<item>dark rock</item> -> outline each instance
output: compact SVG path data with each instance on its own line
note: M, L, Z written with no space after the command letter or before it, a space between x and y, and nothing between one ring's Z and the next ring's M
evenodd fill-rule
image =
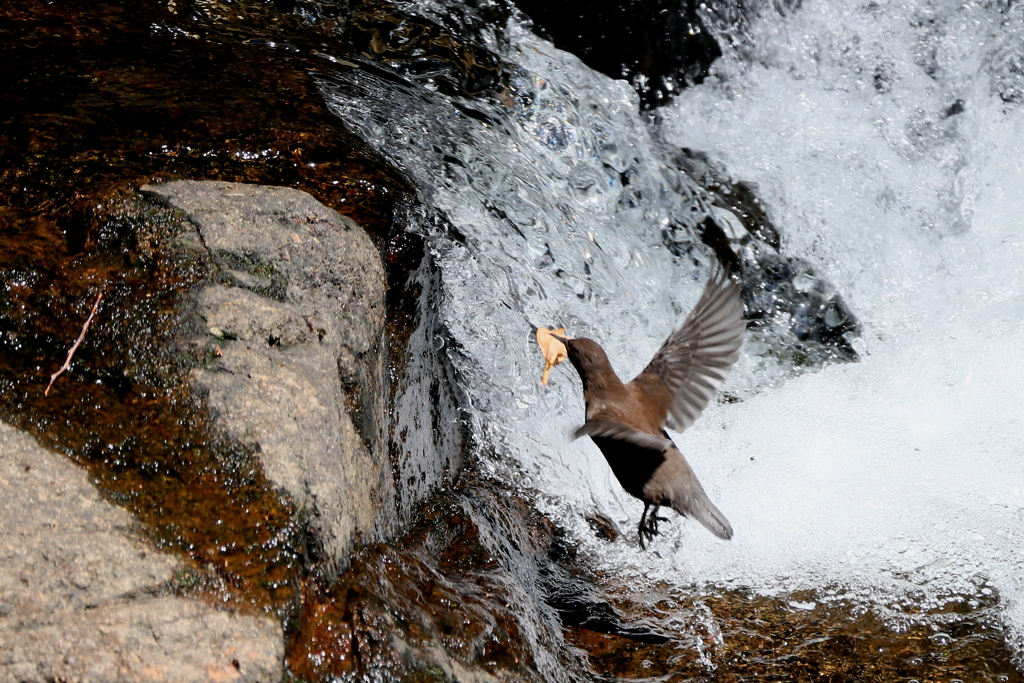
M423 506L409 532L391 542L357 549L350 567L334 585L306 598L306 605L316 602L316 610L308 610L289 648L288 668L298 680L377 681L422 681L575 683L586 680L579 657L565 646L559 615L545 602L547 585L542 567L548 565L555 529L522 493L510 489L507 483L484 477L469 467L464 470L457 487L439 490ZM572 593L588 590L583 581L575 582Z
M685 149L676 156L676 165L711 193L713 212L701 225L699 239L714 251L717 258L739 276L749 336L768 347L760 353L769 353L796 366L817 366L829 362L858 361L856 346L860 335L860 323L835 287L808 261L782 253L781 236L756 196L756 187L743 181L733 182L701 153ZM691 237L685 230L670 228L664 232L664 243L679 255L689 250Z
M611 77L628 79L639 92L644 109L665 104L680 88L703 82L711 65L723 52L707 28L705 4L694 0L647 0L643 2L544 2L540 0L515 0L518 7L533 20L536 29L558 47L576 55L588 66Z
M651 644L669 642L671 638L647 625L640 623L629 624L609 602L600 598L592 582L573 575L563 564L553 562L543 567L540 576L547 603L557 611L563 624L570 627L583 628L599 633L620 636L639 643Z
M609 541L615 541L622 535L616 523L608 516L596 510L585 516L586 521L597 537Z
M365 0L353 7L345 24L344 36L361 56L386 65L388 71L397 72L412 81L434 83L445 93L469 96L495 92L503 86L508 67L483 45L484 35L507 22L510 11L500 3L482 3L475 8L452 5L442 15L433 17L419 16L398 8L394 3L377 0Z

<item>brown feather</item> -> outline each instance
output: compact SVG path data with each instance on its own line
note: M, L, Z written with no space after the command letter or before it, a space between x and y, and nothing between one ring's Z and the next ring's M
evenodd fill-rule
M680 431L692 425L712 399L738 357L745 327L738 287L721 271L711 277L700 300L682 325L670 335L643 372L626 385L618 378L601 346L589 338L566 339L567 353L582 380L586 407L586 423L576 432L576 436L589 435L602 452L624 490L646 503L639 530L642 548L645 538L657 534L657 506L670 506L681 514L695 518L716 535L727 540L734 534L728 520L711 502L689 464L664 430L668 427ZM655 510L648 518L647 509L653 504Z

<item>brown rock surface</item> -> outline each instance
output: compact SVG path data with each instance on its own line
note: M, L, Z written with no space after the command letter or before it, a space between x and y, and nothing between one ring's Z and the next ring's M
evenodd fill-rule
M282 675L283 647L281 627L275 618L242 615L219 610L203 602L168 594L165 586L185 565L182 560L153 549L133 532L133 520L125 511L102 500L84 472L65 458L41 448L30 436L0 422L0 487L4 491L0 509L0 681L86 680L91 681L279 681Z

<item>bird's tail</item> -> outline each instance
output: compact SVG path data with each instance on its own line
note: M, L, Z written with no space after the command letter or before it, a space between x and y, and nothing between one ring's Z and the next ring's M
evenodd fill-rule
M698 484L698 490L694 491L679 502L674 502L672 506L676 511L683 515L692 517L698 521L710 531L723 540L729 540L733 535L733 530L729 522L721 511L712 503L703 490Z

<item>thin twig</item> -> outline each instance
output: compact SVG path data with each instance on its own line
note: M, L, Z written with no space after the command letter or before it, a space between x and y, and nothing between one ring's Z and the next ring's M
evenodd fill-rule
M74 354L84 338L86 333L90 326L94 316L103 297L102 291L98 295L95 303L90 313L83 326L80 334L69 352L66 360L61 368L51 376L50 381L44 393L45 396L48 396L50 389L57 378L65 371L69 368Z

